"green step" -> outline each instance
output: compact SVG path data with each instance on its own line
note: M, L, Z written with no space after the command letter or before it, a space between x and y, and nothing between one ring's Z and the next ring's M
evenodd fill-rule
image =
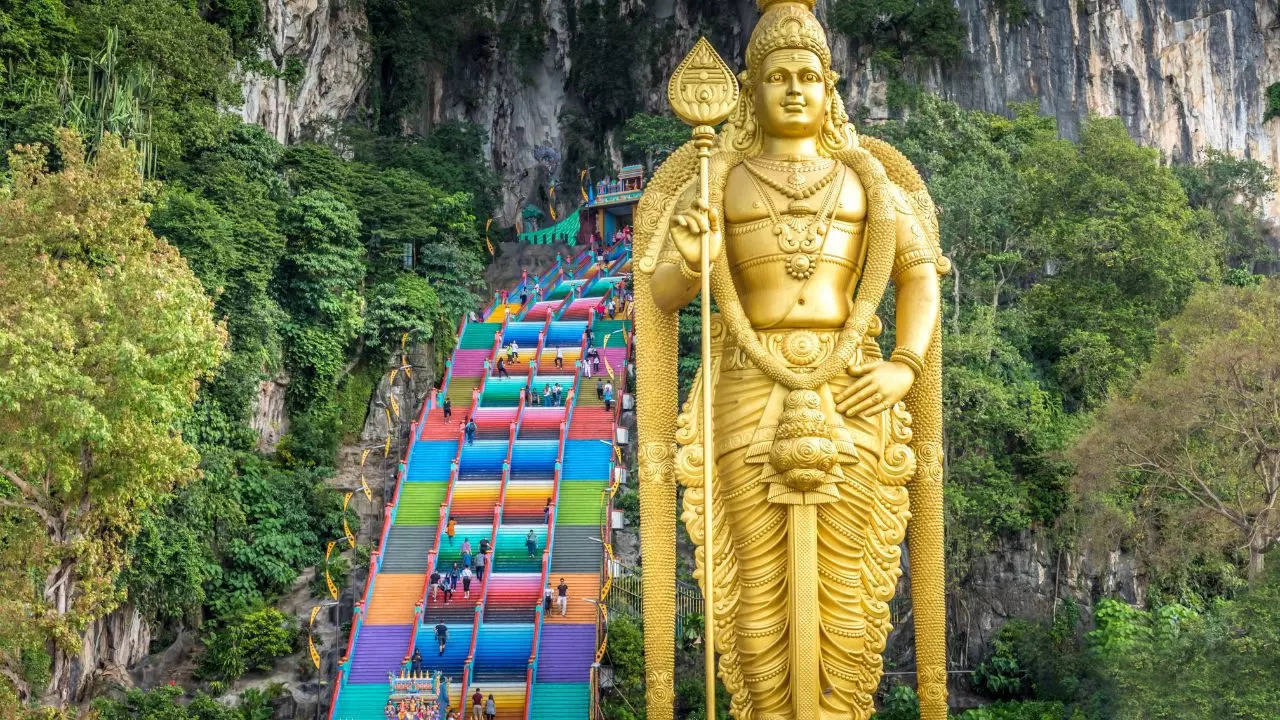
M586 720L590 710L589 683L551 683L535 683L531 696L530 720Z
M439 507L444 501L447 494L448 482L404 482L401 486L399 502L395 521L395 525L435 525L439 518Z
M502 327L501 323L468 323L458 344L456 349L468 350L489 349L493 346L494 337Z
M340 690L338 706L334 716L334 720L365 720L383 718L385 705L389 695L389 687L386 682L376 684L348 684Z
M561 481L560 486L556 519L557 524L583 525L598 525L601 521L601 515L603 504L603 492L607 485L606 481ZM602 473L608 470L602 469Z
M451 377L446 395L455 410L470 408L473 390L480 384L481 377L467 378Z

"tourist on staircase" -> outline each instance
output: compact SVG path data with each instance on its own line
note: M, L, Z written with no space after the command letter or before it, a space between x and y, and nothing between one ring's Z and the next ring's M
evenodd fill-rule
M441 579L441 574L437 571L433 571L429 577L429 602L434 602L436 597L437 591L439 587Z
M544 524L550 525L550 519L552 507L551 506L552 501L551 498L548 498L544 507L543 515L544 517Z
M486 554L482 552L475 557L475 572L477 581L483 582L485 573L486 559Z
M419 649L415 648L411 661L411 669L414 674L420 674L423 670L423 660Z
M473 720L482 720L482 712L484 701L484 696L481 690L478 687L475 692L471 697L472 703L472 716Z
M504 358L499 357L496 366L496 377L510 377L509 373L506 368Z
M485 704L484 712L485 716L485 720L495 720L497 713L496 705L494 695L490 694Z
M561 576L559 585L557 587L557 599L558 609L562 618L567 614L567 608L568 592L569 588L564 578Z
M544 617L550 613L552 605L553 589L548 581L543 592L543 609Z
M602 380L597 378L597 382L595 387L597 399L603 401L604 396Z
M533 529L531 528L528 532L525 540L529 558L534 558L537 554L537 540Z
M455 537L456 529L456 522L453 517L449 517L446 527L446 534L452 546Z
M457 578L455 574L444 574L441 580L442 602L447 604L451 602L454 590L457 583ZM457 569L457 562L453 566Z
M468 538L464 540L461 550L462 563L464 568L471 567L472 547Z
M557 346L555 354L555 358L554 363L557 368L563 369L564 365L563 351L561 347Z
M470 589L473 576L471 568L464 564L461 575L464 599L469 599L470 595Z
M613 400L613 387L611 381L610 383L606 383L603 389L603 400L606 411L611 412Z
M448 626L441 620L437 622L434 628L434 632L438 645L438 654L443 655L446 645L448 637Z

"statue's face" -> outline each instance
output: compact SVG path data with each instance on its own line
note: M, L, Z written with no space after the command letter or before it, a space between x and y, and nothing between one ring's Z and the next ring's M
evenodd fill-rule
M815 53L807 50L781 49L772 52L766 56L754 96L756 114L763 132L770 136L792 138L812 137L819 133L824 120L827 106L826 86L821 62Z

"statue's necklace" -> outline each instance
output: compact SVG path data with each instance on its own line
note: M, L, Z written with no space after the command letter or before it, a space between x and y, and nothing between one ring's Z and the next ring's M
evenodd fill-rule
M797 200L792 203L785 215L780 215L768 192L760 183L756 174L752 171L751 176L758 193L764 199L772 225L772 232L777 239L779 249L789 257L787 263L787 272L791 277L806 281L814 272L820 258L820 248L825 242L838 202L840 184L828 191L817 213L810 208L805 207ZM830 185L832 180L828 179L823 185ZM827 177L835 177L834 172Z
M798 163L769 161L751 157L743 164L752 176L793 201L800 201L809 198L831 183L838 176L839 164L832 160L828 161L829 171L813 183L805 186L803 173L823 169L824 164L820 162ZM756 167L757 163L761 166L772 170L791 173L786 184L780 183Z

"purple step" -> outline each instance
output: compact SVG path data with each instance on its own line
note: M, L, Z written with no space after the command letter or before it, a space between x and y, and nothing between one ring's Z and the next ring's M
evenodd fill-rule
M398 671L408 647L410 632L410 625L363 625L359 631L352 656L351 667L348 682L357 683L387 682L387 674Z
M594 624L544 624L540 638L537 682L581 682L588 679L590 667L595 657L596 628Z

